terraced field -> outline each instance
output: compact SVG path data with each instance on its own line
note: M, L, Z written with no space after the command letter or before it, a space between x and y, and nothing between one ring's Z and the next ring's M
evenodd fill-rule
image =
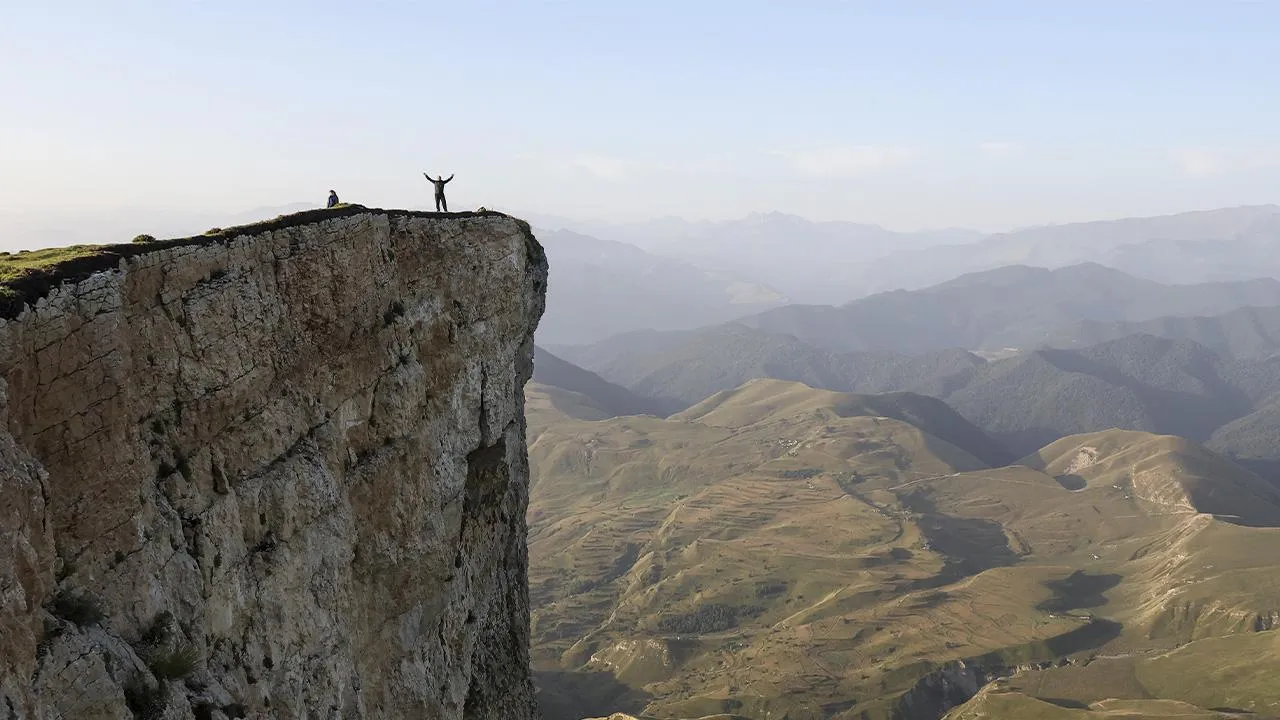
M1276 557L1280 494L1255 476L1183 439L1117 431L1067 438L1012 466L992 469L963 449L892 417L894 406L778 381L754 381L665 420L646 416L583 421L565 415L530 388L533 488L529 518L534 658L548 720L626 713L663 718L696 718L721 714L752 718L938 718L950 711L961 717L1113 717L1145 701L1152 712L1219 718L1223 708L1248 708L1239 697L1208 705L1206 697L1177 696L1149 678L1128 693L1070 678L1103 662L1149 662L1176 648L1186 653L1221 636L1270 638L1280 602ZM959 417L922 417L914 406L916 423L954 429ZM1057 687L1074 683L1082 689L1073 696Z

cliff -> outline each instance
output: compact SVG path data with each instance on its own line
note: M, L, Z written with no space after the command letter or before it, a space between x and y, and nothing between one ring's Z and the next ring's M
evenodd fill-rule
M531 372L533 333L544 307L547 261L526 224L497 213L432 214L352 208L311 212L197 238L94 248L55 266L7 274L0 343L0 718L51 718L536 718L529 672L525 510L528 488L522 389Z

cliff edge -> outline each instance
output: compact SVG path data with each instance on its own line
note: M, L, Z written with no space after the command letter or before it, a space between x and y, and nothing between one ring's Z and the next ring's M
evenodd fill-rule
M544 253L523 222L497 213L435 214L353 208L306 213L196 238L93 249L72 260L7 281L0 350L0 717L8 719L263 718L536 718L529 671L525 512L528 487L522 388L531 373L534 330L543 311L547 269Z

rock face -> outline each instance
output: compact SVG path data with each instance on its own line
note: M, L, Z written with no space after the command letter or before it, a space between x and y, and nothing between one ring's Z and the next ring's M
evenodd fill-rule
M923 677L899 699L896 709L896 716L906 720L936 720L943 717L948 710L962 704L977 694L983 686L994 678L992 670L962 661L952 661Z
M522 389L531 372L534 330L544 308L546 258L525 224L497 213L439 215L354 208L303 214L203 238L112 248L23 287L0 336L0 718L335 718L536 718L529 671L525 512L528 486Z

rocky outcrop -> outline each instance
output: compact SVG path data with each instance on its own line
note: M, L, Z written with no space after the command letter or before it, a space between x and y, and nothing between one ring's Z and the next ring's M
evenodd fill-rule
M497 213L428 214L355 208L310 213L199 238L114 247L9 284L0 336L0 710L2 718L535 718L529 669L525 510L528 490L522 388L531 373L534 330L543 310L547 262L526 224Z
M996 676L991 670L976 664L959 660L949 662L924 676L907 692L900 698L894 710L894 717L903 720L935 720L942 717L950 709L962 704L971 698L987 683Z

